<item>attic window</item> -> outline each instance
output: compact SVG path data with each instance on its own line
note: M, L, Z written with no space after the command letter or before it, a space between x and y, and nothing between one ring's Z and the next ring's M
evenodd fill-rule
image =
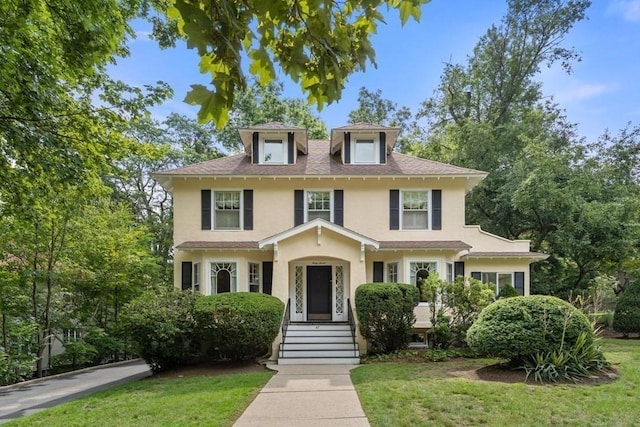
M285 155L285 145L282 140L270 139L265 139L263 146L263 163L273 163L280 164L284 163Z
M355 163L376 163L377 161L376 157L375 142L373 139L357 139L354 145L354 155Z

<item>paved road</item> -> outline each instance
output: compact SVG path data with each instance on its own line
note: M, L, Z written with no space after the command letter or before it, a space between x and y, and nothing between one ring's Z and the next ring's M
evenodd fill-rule
M120 384L143 378L151 375L149 368L143 361L131 361L93 368L62 375L27 382L5 387L0 387L0 424L19 417L31 414L52 406Z

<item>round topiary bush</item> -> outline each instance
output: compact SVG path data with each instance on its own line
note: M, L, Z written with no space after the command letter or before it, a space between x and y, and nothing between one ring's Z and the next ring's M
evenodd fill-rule
M591 344L595 338L595 333L591 324L585 315L572 305L558 298L549 296L534 295L501 299L486 307L480 314L477 320L469 329L467 335L467 343L474 350L484 354L505 358L514 361L520 361L528 356L573 347L581 333L585 333L586 344Z
M615 331L623 333L626 335L630 333L640 333L640 280L639 280L629 285L620 298L615 308L612 326Z
M413 309L419 303L419 292L417 287L405 284L387 283L372 283L360 285L356 290L355 297L355 304L361 333L368 340L371 353L389 353L401 348L406 347L410 339L411 328L415 320Z
M206 345L216 349L219 356L235 360L250 359L267 353L279 330L285 305L278 299L270 295L255 293L240 292L238 293L227 293L199 298L196 302L195 309L195 316L198 327L203 335Z

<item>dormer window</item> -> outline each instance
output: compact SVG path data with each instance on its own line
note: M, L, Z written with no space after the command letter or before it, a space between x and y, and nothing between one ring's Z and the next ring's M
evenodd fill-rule
M376 150L377 141L373 139L356 139L353 145L354 154L353 157L356 163L361 163L368 164L379 163L376 154L378 150Z
M286 145L282 139L265 139L263 143L263 150L261 150L261 163L281 164L285 163L286 153Z

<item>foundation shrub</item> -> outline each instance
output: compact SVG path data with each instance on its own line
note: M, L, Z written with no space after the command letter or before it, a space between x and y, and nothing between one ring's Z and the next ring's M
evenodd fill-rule
M371 283L361 285L356 289L355 304L361 333L368 340L370 353L374 354L381 353L390 353L407 346L411 337L411 329L415 321L414 308L418 303L420 298L418 289L412 285L392 283Z
M278 299L269 295L257 293L239 292L202 297L197 300L195 306L195 316L198 329L202 335L204 349L210 354L216 354L220 357L235 360L251 359L267 353L278 333L284 310L284 304Z
M193 314L196 297L192 292L186 292L175 289L166 289L165 288L146 291L124 307L121 319L122 332L135 343L134 347L139 355L149 364L152 370L156 372L191 363L197 360L197 351L194 351L194 344L197 340L194 333L196 325L194 319Z

